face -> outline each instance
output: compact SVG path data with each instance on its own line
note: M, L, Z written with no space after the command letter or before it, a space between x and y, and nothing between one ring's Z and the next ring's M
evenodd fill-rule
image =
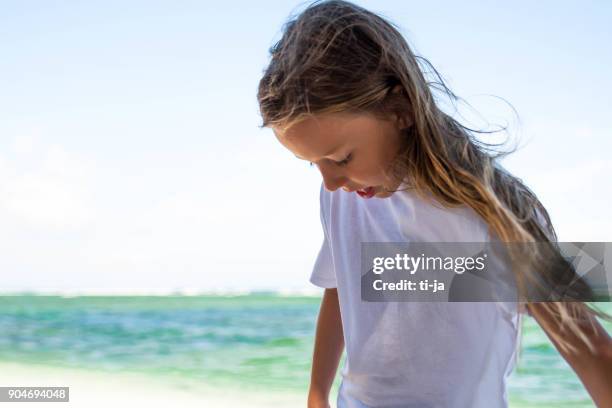
M325 188L330 191L341 188L348 192L358 194L364 198L376 197L383 198L392 195L385 189L394 190L401 183L390 179L385 175L385 170L396 156L401 146L400 139L401 129L407 126L405 120L394 117L386 121L370 114L337 113L316 115L299 122L284 130L272 128L279 142L300 159L311 162L317 166L322 175Z

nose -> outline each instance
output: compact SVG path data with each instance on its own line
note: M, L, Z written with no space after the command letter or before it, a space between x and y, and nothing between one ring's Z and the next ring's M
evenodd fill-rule
M343 175L328 169L324 168L324 166L320 166L319 169L322 175L325 188L329 191L332 192L345 185L347 180Z

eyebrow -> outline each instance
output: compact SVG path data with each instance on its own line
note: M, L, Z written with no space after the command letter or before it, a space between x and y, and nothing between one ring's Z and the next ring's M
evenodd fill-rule
M340 150L341 145L333 148L325 154L324 153L323 157L328 156L333 154L338 150ZM310 161L298 156L299 155L295 155L298 159L303 160Z

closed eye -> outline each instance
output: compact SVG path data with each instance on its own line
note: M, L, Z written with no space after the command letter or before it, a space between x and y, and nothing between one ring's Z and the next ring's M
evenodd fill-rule
M349 163L352 158L352 152L346 156L346 158L341 161L337 162L334 162L339 166L345 166Z
M346 158L341 161L334 161L335 164L342 167L347 165L350 161L352 158L352 152L346 156ZM311 162L309 162L309 165L312 167L314 164Z

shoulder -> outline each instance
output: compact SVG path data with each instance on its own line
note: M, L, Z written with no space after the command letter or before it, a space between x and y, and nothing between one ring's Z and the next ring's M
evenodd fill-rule
M330 194L330 192L326 190L323 183L321 183L319 198L319 202L320 210L321 217L323 217L327 218L330 211L331 204L330 203L331 199Z
M386 198L374 198L365 200L352 193L347 193L341 190L330 192L321 183L320 196L320 206L325 218L330 219L334 213L336 221L343 217L349 218L353 221L361 217L370 220L375 220L379 223L388 227L394 225L400 228L402 234L408 240L431 242L484 242L489 240L489 228L485 221L470 207L465 205L453 207L444 206L430 194L419 195L415 190L401 190Z
M329 202L329 194L330 192L326 190L323 182L321 182L319 198L320 200L321 207L323 207L323 206L324 201L327 205Z
M411 229L426 241L449 242L478 242L489 241L489 226L470 206L464 205L451 207L443 205L430 194L422 196L413 191L405 191L401 197L408 202L411 212L406 219L406 227Z

